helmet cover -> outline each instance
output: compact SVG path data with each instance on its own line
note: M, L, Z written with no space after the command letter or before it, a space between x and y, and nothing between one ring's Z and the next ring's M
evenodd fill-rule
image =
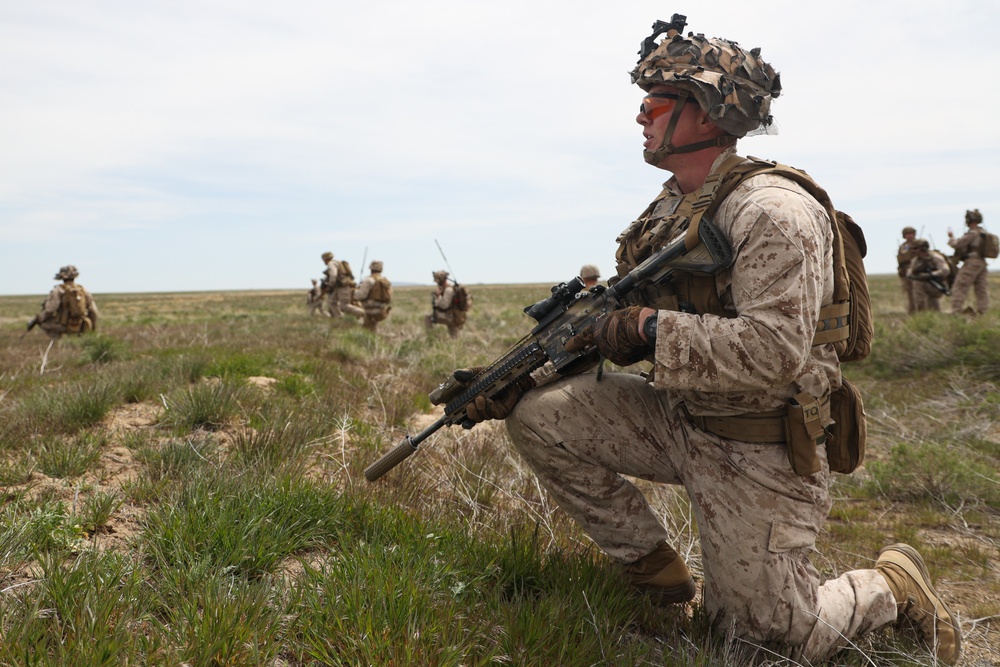
M981 224L983 219L982 215L977 208L971 211L967 210L965 216L966 224L974 223L975 224Z
M73 280L80 274L74 265L67 265L60 268L54 278L58 280Z
M638 63L631 73L631 80L647 91L654 85L665 84L689 92L717 126L733 136L743 137L750 133L764 133L773 122L770 112L771 100L781 95L780 75L767 63L760 58L760 48L754 48L748 51L733 41L691 33L684 37L682 31L686 24L686 17L675 13L670 24L659 20L653 24L653 34L643 41ZM666 34L659 44L654 41L660 34Z

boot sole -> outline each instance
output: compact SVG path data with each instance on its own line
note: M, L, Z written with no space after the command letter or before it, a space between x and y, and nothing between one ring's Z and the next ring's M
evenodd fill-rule
M650 586L640 585L636 587L644 594L655 600L658 604L680 604L689 602L695 598L697 590L693 579L689 579L688 581L680 585L669 587Z
M961 656L962 644L962 634L960 626L956 623L956 616L947 606L931 584L931 578L922 557L913 547L901 543L888 546L879 551L879 558L886 552L891 551L903 554L906 558L901 561L894 560L888 561L902 568L915 580L928 598L934 603L936 617L951 626L954 630L956 653L955 662Z

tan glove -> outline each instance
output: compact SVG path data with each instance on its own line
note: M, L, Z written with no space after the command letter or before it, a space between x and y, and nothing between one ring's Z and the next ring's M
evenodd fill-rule
M463 428L468 429L483 421L495 419L505 419L511 412L524 393L534 387L536 383L529 375L522 378L491 398L479 395L466 406L466 416L461 423ZM454 371L452 376L430 394L429 399L435 405L446 404L459 395L485 367L472 367Z

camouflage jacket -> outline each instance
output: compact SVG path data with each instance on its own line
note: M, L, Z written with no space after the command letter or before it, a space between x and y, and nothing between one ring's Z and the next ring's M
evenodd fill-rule
M691 414L720 416L782 409L790 398L803 390L820 399L841 385L839 361L832 345L812 346L820 307L832 301L833 280L831 224L824 208L800 186L776 174L759 174L743 181L719 207L714 220L733 248L734 264L714 277L725 315L693 314L669 310L658 310L658 333L654 352L655 387L668 392L668 400L675 409L682 403ZM683 197L674 178L664 184L665 196L647 215L664 218L672 214ZM723 151L712 167L716 169L735 151ZM687 224L678 224L668 242L683 235Z

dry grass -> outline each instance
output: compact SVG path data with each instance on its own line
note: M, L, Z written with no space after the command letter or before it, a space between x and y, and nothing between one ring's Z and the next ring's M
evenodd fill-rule
M443 561L460 573L472 545L502 552L523 529L533 535L530 550L509 552L499 572L519 574L539 596L560 600L563 583L545 568L546 557L566 567L597 567L602 579L614 580L614 571L576 527L553 505L512 450L501 425L442 430L377 486L365 483L360 470L397 442L435 418L425 394L452 369L487 362L521 337L528 327L520 308L548 294L546 285L475 286L475 310L457 346L440 329L426 334L422 324L429 288L399 288L393 313L373 338L354 324L306 316L304 291L97 296L104 314L103 343L65 338L50 354L45 375L39 375L43 338L33 333L21 339L20 328L37 308L38 297L5 297L0 310L0 456L8 464L0 483L7 504L0 527L0 628L11 640L12 627L54 566L24 546L29 543L58 562L79 563L118 577L131 593L144 576L158 577L169 554L150 556L180 524L160 509L203 506L223 479L243 504L220 504L217 515L238 518L256 502L238 481L274 488L299 507L312 542L287 544L288 553L274 560L275 545L222 563L259 563L228 584L240 590L237 598L218 597L226 582L209 577L186 559L158 592L166 597L183 593L251 620L227 630L257 650L235 649L233 664L311 664L342 651L269 615L268 609L321 611L323 606L298 587L306 580L318 591L361 573L339 570L348 554L377 556L343 540L379 545L388 532L421 542L428 532L447 534L440 552L427 554L426 576ZM830 575L868 564L887 541L908 540L923 549L939 589L964 619L967 665L987 665L1000 651L1000 399L990 367L989 332L998 318L961 325L945 317L911 320L901 310L894 276L872 279L882 345L871 360L846 369L862 388L870 414L869 464L855 475L835 480L836 505L819 544L818 568ZM612 627L597 631L593 595L611 610L623 602L610 591L587 588L569 625L589 618L597 642L547 664L592 664L618 650L622 664L708 664L737 649L709 645L698 617L673 617L629 601L631 611L607 612ZM228 651L224 629L206 626L196 610L180 605L174 632L155 625L169 605L150 610L134 598L116 613L133 620L157 646L138 647L126 632L106 637L123 651L157 657L148 664L176 664L186 657L207 663ZM446 615L482 613L531 648L551 622L539 609L533 623L523 601L465 599L458 592ZM641 482L695 571L701 571L697 532L684 491ZM436 628L454 639L469 631L468 664L485 664L514 645L490 644L460 623L442 620ZM342 527L330 534L308 521L329 512L357 512L374 523L359 534ZM432 598L470 585L461 576L440 574L448 588L420 584L411 593ZM430 645L393 634L384 638L415 650L412 664L461 664L419 653ZM93 563L83 556L91 552L118 554L133 564ZM93 461L70 454L66 445L81 442L97 453ZM877 656L908 648L888 641L865 646ZM281 490L280 479L290 475L316 486ZM243 534L225 525L204 525L207 535ZM322 490L331 489L355 508L343 508ZM247 531L245 541L267 546L262 535ZM919 665L925 653L895 660ZM362 661L364 647L353 646L348 654ZM82 582L64 581L64 590L79 590Z

